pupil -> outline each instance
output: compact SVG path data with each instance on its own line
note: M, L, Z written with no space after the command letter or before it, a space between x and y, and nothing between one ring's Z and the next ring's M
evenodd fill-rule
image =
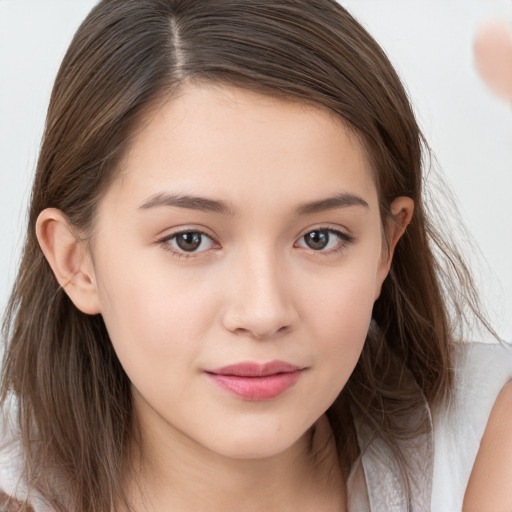
M323 249L328 244L329 240L329 236L327 232L323 231L313 231L304 236L309 246L313 249Z
M177 236L177 245L183 250L188 251L192 251L196 249L200 246L201 242L201 234L199 233L189 232L191 233L182 233Z

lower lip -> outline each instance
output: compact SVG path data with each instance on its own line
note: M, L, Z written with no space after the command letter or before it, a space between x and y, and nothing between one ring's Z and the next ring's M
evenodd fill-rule
M293 386L301 376L302 370L298 370L293 372L288 372L259 377L245 377L207 373L208 377L218 386L246 400L258 401L269 400L277 397Z

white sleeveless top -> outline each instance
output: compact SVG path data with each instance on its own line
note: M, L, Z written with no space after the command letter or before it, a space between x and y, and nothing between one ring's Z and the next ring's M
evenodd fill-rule
M462 508L464 494L487 422L496 398L505 384L512 379L512 345L491 345L479 343L470 343L456 361L455 397L447 413L434 414L434 444L435 450L431 508L432 512L459 512Z
M438 411L428 411L432 427L430 431L405 444L405 453L412 473L411 484L412 503L408 504L394 455L368 431L358 432L358 438L363 454L348 478L349 512L460 512L467 484L491 410L498 394L505 384L512 379L512 345L500 344L468 343L457 347L455 355L455 391L451 403ZM20 478L21 460L18 446L13 435L8 433L15 430L5 424L0 431L0 490L22 501L26 498ZM30 502L35 512L51 512L36 496L30 496Z
M378 438L372 439L372 431L358 432L359 445L366 448L348 479L349 512L461 512L465 492L482 437L492 408L499 393L505 384L512 379L512 345L500 344L468 343L457 345L454 357L455 386L452 401L437 411L427 411L432 423L432 430L402 445L411 473L411 489L412 503L407 503L406 492L401 481L399 468L394 455L389 450Z

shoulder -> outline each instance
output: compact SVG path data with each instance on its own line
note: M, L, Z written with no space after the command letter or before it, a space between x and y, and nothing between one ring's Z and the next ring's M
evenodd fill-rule
M504 386L494 404L485 431L481 440L479 449L469 481L465 496L463 509L465 512L476 511L482 512L487 510L495 512L512 510L512 421L512 380Z
M13 498L18 478L17 467L20 459L15 449L15 439L9 426L8 418L4 411L0 419L0 512L7 512L20 509L20 504Z
M461 511L465 492L480 448L480 444L490 420L491 412L504 387L512 378L512 346L507 344L466 343L456 345L454 356L454 391L451 399L433 411L434 440L435 447L432 502L432 511Z
M23 459L18 436L12 422L13 411L11 408L11 414L7 413L10 408L6 407L0 410L0 512L34 512L33 508L27 504L27 493L23 492L22 477L22 463Z
M34 512L34 510L29 506L13 498L2 491L0 491L0 512Z
M17 421L18 412L16 402L10 401L0 408L0 512L49 512L54 511L36 490L29 491L29 487L26 482L23 471L24 459L20 430Z

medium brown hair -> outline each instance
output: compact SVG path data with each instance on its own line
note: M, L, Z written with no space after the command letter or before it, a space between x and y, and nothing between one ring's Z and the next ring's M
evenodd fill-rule
M416 435L416 426L408 431L396 417L398 410L413 414L419 404L401 378L409 373L430 405L436 404L451 388L451 348L468 305L471 312L481 319L472 280L456 250L439 235L430 222L424 204L422 166L425 145L404 88L383 50L352 16L333 0L103 0L94 8L78 30L64 58L53 88L32 194L26 242L19 271L6 314L3 333L7 344L2 368L1 401L5 405L11 395L15 397L25 463L25 479L58 511L107 512L116 496L122 496L121 473L128 440L134 433L129 379L117 359L101 316L89 316L79 312L58 284L34 236L36 220L43 208L60 208L72 224L87 231L94 225L96 206L110 185L143 115L185 83L196 81L234 85L269 95L313 103L337 114L359 136L373 169L383 219L389 215L389 205L398 196L408 196L416 202L413 220L397 247L389 275L374 306L372 324L358 365L328 414L336 438L341 466L349 470L358 454L353 415L372 426L383 440L399 452L398 438Z

